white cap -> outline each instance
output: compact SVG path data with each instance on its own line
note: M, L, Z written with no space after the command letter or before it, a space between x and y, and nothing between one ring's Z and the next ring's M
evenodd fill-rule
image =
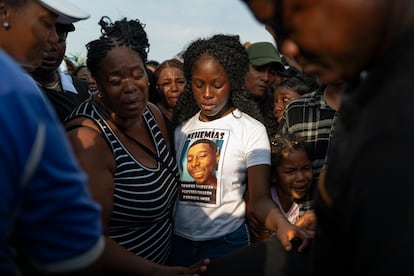
M66 0L37 0L39 3L41 5L58 15L57 23L66 24L70 24L77 21L86 19L90 17L90 14L82 10L73 4Z

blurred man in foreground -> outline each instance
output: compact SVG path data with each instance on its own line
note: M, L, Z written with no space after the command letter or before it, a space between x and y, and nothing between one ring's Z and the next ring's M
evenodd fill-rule
M414 80L412 76L414 69L414 2L407 0L283 0L244 0L257 19L265 24L274 31L275 40L282 54L293 57L302 66L304 73L315 74L322 83L329 83L341 79L347 80L348 88L343 97L340 109L341 116L336 137L330 146L329 162L326 176L320 178L316 202L318 225L313 249L312 268L314 275L410 275L414 273L414 268L411 263L411 250L414 245L414 237L411 230L414 226L413 220L409 219L414 211L410 200L414 190L410 160L414 154L414 110L411 105L414 100Z

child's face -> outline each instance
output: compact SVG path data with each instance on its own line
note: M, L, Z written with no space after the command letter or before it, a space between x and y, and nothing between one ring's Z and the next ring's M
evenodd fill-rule
M285 196L289 196L295 199L300 199L304 197L313 179L312 164L307 155L304 151L300 150L293 150L292 152L288 152L284 153L284 157L280 165L276 167L276 186L279 194L283 194Z
M300 94L289 88L282 86L278 86L274 94L274 98L273 113L278 123L280 123L281 120L284 112L288 104L293 100L299 97L301 95Z

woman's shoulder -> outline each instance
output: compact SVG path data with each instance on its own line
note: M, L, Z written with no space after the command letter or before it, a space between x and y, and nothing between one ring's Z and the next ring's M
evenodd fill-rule
M93 103L93 99L90 97L79 104L70 114L66 119L67 122L67 120L71 120L74 118L79 116L90 117L92 118L94 113L95 114L96 114L96 110L94 110Z
M158 124L161 122L159 121L163 121L163 118L162 113L158 106L156 104L149 102L147 104L148 111L149 109L154 116L155 117Z
M78 116L64 122L64 126L66 131L68 135L71 139L84 140L92 139L96 139L96 137L102 137L105 141L102 131L95 120L92 118L84 116Z

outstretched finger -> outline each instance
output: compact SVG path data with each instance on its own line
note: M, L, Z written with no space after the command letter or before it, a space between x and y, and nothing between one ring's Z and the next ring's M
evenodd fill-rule
M210 261L210 259L204 259L204 260L197 262L190 266L189 268L191 275L196 276L198 276L198 273L205 272L207 269L207 265Z

